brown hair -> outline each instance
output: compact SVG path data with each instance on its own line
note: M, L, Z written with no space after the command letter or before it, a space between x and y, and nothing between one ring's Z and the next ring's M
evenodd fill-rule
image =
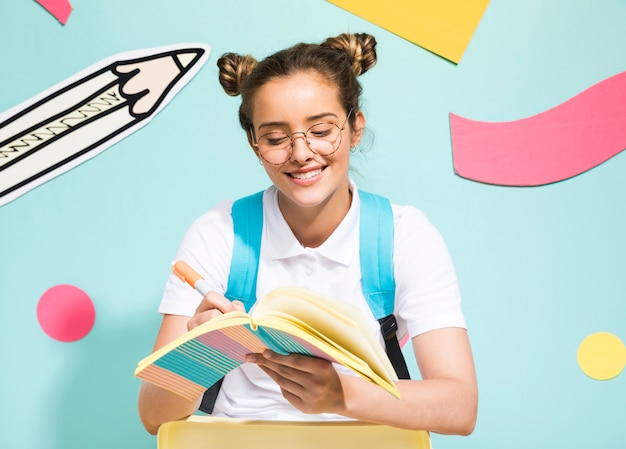
M372 35L366 34L344 34L326 39L321 45L301 43L287 49L279 51L260 61L249 55L244 56L233 53L226 53L218 60L219 80L226 93L232 96L242 95L242 101L239 111L239 118L242 128L248 133L252 127L251 115L255 95L259 88L272 79L290 75L297 72L316 71L338 88L340 100L347 114L348 110L358 111L361 87L357 77L376 65L376 40ZM352 114L350 121L353 126L355 114Z

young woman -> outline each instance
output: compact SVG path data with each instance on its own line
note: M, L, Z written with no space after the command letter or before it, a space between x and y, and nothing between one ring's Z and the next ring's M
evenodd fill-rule
M218 62L221 84L228 95L242 95L239 118L253 152L273 183L263 194L264 221L258 274L257 299L279 286L294 285L309 288L359 307L381 336L378 325L362 294L359 254L359 191L349 176L350 154L360 141L366 120L359 106L360 85L356 78L376 64L376 40L368 34L343 34L319 44L300 44L258 61L251 57L226 53ZM247 355L247 363L226 375L212 414L219 416L290 420L335 419L355 419L441 433L467 435L473 431L477 410L477 386L456 277L445 243L421 212L410 206L393 205L394 231L393 271L396 285L395 306L399 337L410 336L422 380L399 380L400 400L378 387L325 360L299 355L282 356L269 351ZM193 222L176 256L193 265L214 289L204 297L171 276L159 310L164 316L155 344L155 350L204 322L229 311L244 309L241 303L224 298L233 248L232 201L225 201ZM144 381L139 394L139 412L146 429L154 434L162 423L192 415L198 408L201 398L193 403Z

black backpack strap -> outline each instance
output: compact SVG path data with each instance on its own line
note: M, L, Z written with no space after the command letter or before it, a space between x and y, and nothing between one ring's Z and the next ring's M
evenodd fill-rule
M397 330L398 326L395 316L392 314L386 317L379 319L380 327L385 343L385 350L390 361L394 368L399 379L410 379L410 375L408 369L405 359L401 350L397 336Z
M399 379L410 379L408 368L397 338L397 321L393 314L395 298L395 284L393 268L394 228L394 218L391 204L388 199L368 192L358 191L361 203L360 218L360 258L362 277L362 287L364 295L374 316L378 320L385 345L385 350L392 364Z
M224 378L222 378L214 384L204 392L202 400L200 405L199 410L205 413L210 414L213 412L214 406Z

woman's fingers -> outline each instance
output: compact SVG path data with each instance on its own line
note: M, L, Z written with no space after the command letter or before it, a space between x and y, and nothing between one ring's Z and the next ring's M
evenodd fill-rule
M239 300L231 301L217 292L210 291L203 299L197 308L193 317L188 322L188 331L218 316L231 311L245 311L244 305Z
M341 406L343 402L343 391L339 377L331 363L323 359L295 354L283 356L268 350L261 354L248 354L246 361L255 363L280 387L284 397L293 405L304 413L312 413L331 412Z
M214 291L210 291L202 300L196 310L196 314L204 312L208 310L215 309L219 310L222 314L236 309L234 307L233 302L232 302L222 295Z

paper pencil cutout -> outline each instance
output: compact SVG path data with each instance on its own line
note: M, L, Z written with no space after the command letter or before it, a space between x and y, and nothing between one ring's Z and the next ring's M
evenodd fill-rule
M147 124L201 68L208 58L210 47L203 44L183 44L119 54L103 60L18 106L0 114L0 206L100 153L107 148Z
M450 113L450 122L454 167L455 173L465 178L489 184L516 186L537 186L561 181L578 175L606 161L626 149L626 71L596 84L561 104L553 108L533 116L515 121L497 123L475 121Z
M405 39L455 63L459 63L489 3L489 0L382 0L326 0L331 3L379 26Z
M39 4L54 16L61 24L65 25L72 11L72 6L68 0L36 0Z

